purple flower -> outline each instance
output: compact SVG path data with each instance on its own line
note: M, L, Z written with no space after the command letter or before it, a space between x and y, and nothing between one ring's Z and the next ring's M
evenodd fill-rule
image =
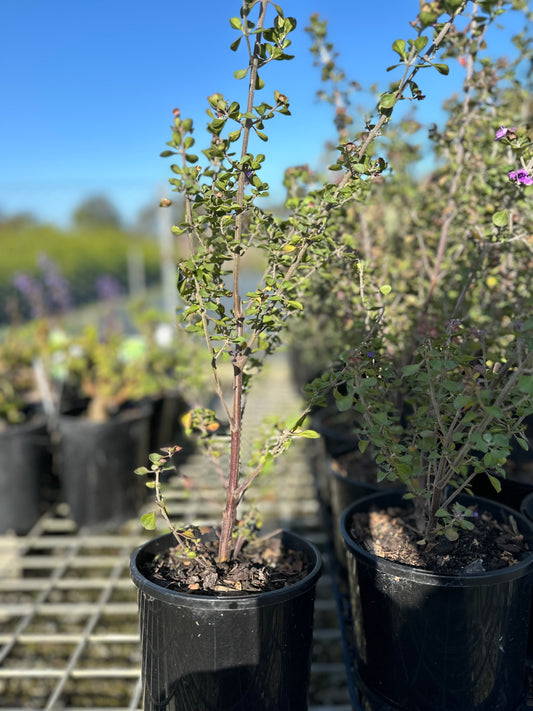
M511 171L508 176L510 181L515 181L524 185L533 185L533 178L529 175L527 171L523 169L520 169L516 171Z
M371 359L373 359L375 357L375 353L374 352L369 350L369 351L366 352L367 357Z
M38 280L25 273L17 273L13 279L13 284L24 297L30 307L32 318L42 318L45 314L45 301L42 286Z
M59 271L55 263L44 254L41 254L39 258L39 265L42 273L45 286L47 287L53 308L55 308L61 313L65 313L72 307L72 303L69 284L67 280Z
M104 275L96 280L95 287L98 298L104 301L107 301L115 299L123 293L122 285L111 275Z
M510 128L506 128L505 126L501 125L500 129L498 129L495 135L495 140L500 140L507 137L511 140L516 137L516 131L517 131L516 127Z
M452 334L457 333L461 330L462 321L463 320L454 318L449 320L448 320L446 324L446 329L449 334Z

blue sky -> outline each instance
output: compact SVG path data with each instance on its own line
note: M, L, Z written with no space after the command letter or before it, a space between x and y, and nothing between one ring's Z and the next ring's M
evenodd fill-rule
M158 155L165 148L174 106L195 120L197 143L201 142L207 96L216 91L243 103L246 82L233 80L233 72L246 64L244 51L232 53L228 46L238 35L229 25L229 17L239 13L239 0L176 0L23 0L3 0L0 10L0 60L2 68L2 109L0 113L0 211L6 215L25 210L44 220L67 227L72 212L82 200L96 194L106 195L118 208L126 224L133 224L139 211L169 193L169 162ZM270 183L274 201L282 199L281 177L286 166L299 163L320 164L325 140L333 136L330 108L314 99L319 83L318 70L313 68L305 26L313 11L329 21L330 34L347 74L365 86L377 82L382 91L394 76L384 71L396 58L390 46L395 39L414 36L408 22L416 16L420 0L382 0L378 3L351 0L278 0L286 14L297 18L299 25L293 36L293 62L271 63L264 71L266 101L276 88L290 97L292 117L278 117L267 126L270 140L261 150L268 156L263 177ZM440 106L444 98L460 87L464 69L452 61L450 77L427 72L419 83L428 99L420 105L421 117L428 122L441 120ZM503 19L504 30L492 33L496 54L513 54L507 38L521 26L521 20L512 12Z

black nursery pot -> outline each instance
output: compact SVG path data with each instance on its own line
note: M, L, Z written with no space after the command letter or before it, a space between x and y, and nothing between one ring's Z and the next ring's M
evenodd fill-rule
M168 392L151 398L152 413L150 421L150 452L158 452L161 448L176 444L181 444L183 439L183 433L180 419L190 407L178 392Z
M80 415L61 415L58 422L58 429L60 437L59 450L59 472L64 500L68 503L73 518L79 526L91 528L119 525L129 518L135 517L142 502L145 489L140 478L135 476L134 469L146 463L149 444L149 424L151 409L146 403L141 406L125 410L109 420L102 422L93 422Z
M523 500L530 494L533 494L533 483L528 483L514 479L511 474L505 478L498 477L501 487L501 491L497 492L485 474L478 474L472 482L471 488L475 496L491 499L497 501L520 512Z
M531 521L533 522L533 492L523 499L521 507L521 513L525 516Z
M529 626L528 651L528 663L533 669L533 596L532 594L531 604L531 608ZM525 498L522 503L521 510L522 514L528 518L533 524L533 492Z
M341 529L346 545L356 656L354 661L358 683L374 711L518 711L526 698L525 677L528 625L533 584L533 553L529 553L516 565L496 571L469 575L443 575L391 562L376 556L356 544L348 533L353 515L370 509L404 505L401 492L387 492L367 497L349 507L341 516ZM461 502L474 503L501 519L511 514L533 551L533 525L517 512L489 500L464 497Z
M41 513L40 506L40 491L42 482L49 473L52 465L50 439L46 423L43 418L39 420L10 426L0 433L0 533L11 531L23 535L27 533L37 521Z
M130 570L133 581L138 590L142 655L143 693L143 711L305 711L307 707L315 589L321 570L321 557L315 546L292 533L282 532L283 543L291 549L305 549L311 570L301 581L280 590L255 594L212 596L181 593L169 590L150 582L142 573L145 563L173 544L172 534L164 535L140 547L132 556Z
M344 476L331 468L330 473L330 498L332 514L332 520L336 523L339 519L343 511L352 503L380 491L380 487L376 484L373 484L358 480L349 476ZM346 553L342 534L336 524L333 531L333 540L335 555L337 560L342 567L346 567Z

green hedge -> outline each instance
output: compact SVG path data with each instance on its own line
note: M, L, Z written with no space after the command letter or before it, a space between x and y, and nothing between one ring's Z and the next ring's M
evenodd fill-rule
M76 306L97 299L94 283L100 276L110 275L120 283L125 292L128 287L128 253L132 252L143 256L147 284L158 281L160 272L159 251L157 241L142 236L129 234L115 229L86 230L75 232L62 231L54 227L43 225L29 226L19 230L0 225L0 248L2 256L0 263L0 322L10 321L13 305L24 316L29 316L29 308L13 284L14 277L21 272L42 281L42 274L39 264L40 255L44 255L53 262L59 271L69 281L71 297Z

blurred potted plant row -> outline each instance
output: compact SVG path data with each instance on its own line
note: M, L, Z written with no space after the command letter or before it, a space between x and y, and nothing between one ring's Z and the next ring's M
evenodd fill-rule
M135 286L134 281L140 282L137 286L156 284L160 276L160 257L152 239L130 234L106 224L68 231L20 217L0 221L0 237L3 255L0 271L0 322L2 326L42 316L44 307L56 311L65 307L65 300L68 306L79 306L98 300L107 278L101 283L102 275L109 275L126 290ZM25 291L27 298L20 300L18 284L13 277L19 277L21 286ZM62 289L60 282L68 281L68 290Z
M0 343L0 448L2 455L0 474L1 507L0 530L25 534L50 504L59 499L69 504L71 514L79 527L118 524L135 515L146 491L130 473L145 460L148 452L182 439L181 418L187 410L185 389L193 397L193 379L187 367L193 358L202 358L190 334L179 333L170 319L156 309L138 303L119 309L114 300L121 290L111 276L101 277L99 321L80 325L59 314L70 306L68 285L48 257L40 259L49 276L45 292L38 291L32 278L18 273L14 281L22 296L31 301L34 310L40 300L40 317L24 325L7 328ZM101 497L104 482L108 495ZM48 308L42 300L47 294ZM186 377L189 386L182 389Z

